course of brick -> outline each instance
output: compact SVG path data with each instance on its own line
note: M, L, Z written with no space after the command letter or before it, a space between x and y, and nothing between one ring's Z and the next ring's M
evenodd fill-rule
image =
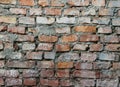
M120 0L0 0L0 87L120 87Z

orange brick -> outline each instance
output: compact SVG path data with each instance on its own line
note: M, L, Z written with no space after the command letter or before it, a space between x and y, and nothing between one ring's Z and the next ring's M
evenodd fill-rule
M73 66L73 62L58 62L57 67L58 68L72 68Z
M62 51L60 52L64 51L62 52L66 51L69 51L70 49L70 45L66 44L57 44L56 47L56 51Z
M45 8L45 11L44 11L46 15L61 15L61 9L57 8Z
M33 6L35 5L34 0L19 0L20 5Z
M78 39L77 35L72 34L72 35L63 36L62 38L62 42L74 42L78 40Z
M55 42L59 39L58 38L57 36L49 36L45 35L41 35L37 38L39 38L39 41L44 42Z
M120 69L120 63L116 62L114 62L113 65L113 69Z
M49 1L47 0L39 0L38 3L39 5L44 7L45 6L49 6Z
M0 0L0 3L5 4L16 4L16 0Z
M90 33L96 32L96 27L94 26L76 26L75 28L74 26L74 30L77 32L81 32Z
M11 23L15 24L16 22L16 17L10 16L0 16L0 24L1 22L6 23Z

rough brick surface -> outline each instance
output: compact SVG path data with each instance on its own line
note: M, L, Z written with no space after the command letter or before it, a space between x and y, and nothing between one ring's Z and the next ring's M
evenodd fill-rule
M0 0L0 87L120 87L120 0Z

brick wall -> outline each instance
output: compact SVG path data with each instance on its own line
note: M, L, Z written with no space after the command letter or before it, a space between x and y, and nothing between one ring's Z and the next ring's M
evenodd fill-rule
M120 87L120 0L0 0L0 87Z

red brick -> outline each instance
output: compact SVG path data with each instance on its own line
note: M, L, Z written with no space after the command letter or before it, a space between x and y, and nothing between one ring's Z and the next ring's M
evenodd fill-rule
M85 61L92 62L96 60L97 56L95 53L89 53L87 52L83 53L82 51L81 56L82 57L80 57L82 61Z
M9 32L21 34L25 34L25 27L16 26L18 27L14 26L9 26L7 30Z
M96 35L81 35L80 37L80 41L83 42L95 42L99 41L99 37Z
M94 26L77 26L73 28L75 29L74 30L77 32L92 33L95 33L96 31L96 27Z
M4 85L4 82L3 78L0 78L0 85Z
M40 60L42 59L43 52L27 52L26 57L28 59L34 59L37 60L35 59Z
M113 64L112 68L115 69L120 69L120 63L118 62L113 62Z
M103 45L101 44L91 44L90 47L90 51L102 51L103 49Z
M50 80L46 79L40 78L40 83L43 87L44 86L48 85L48 81Z
M60 83L61 86L69 87L73 85L73 82L69 80L61 80Z
M95 6L105 6L105 0L92 0L92 4Z
M24 61L22 62L18 61L8 61L6 64L7 67L16 68L30 68L35 67L35 62L33 61Z
M25 69L25 71L24 69L22 75L23 73L23 77L38 77L39 75L38 71L36 70L29 69Z
M36 79L34 78L24 78L24 84L23 82L24 85L31 86L36 85Z
M56 51L63 52L71 50L70 49L70 45L68 44L56 44L55 48L56 46Z
M59 0L51 0L51 6L64 6L65 5L63 1Z
M19 0L20 5L32 6L36 5L35 4L34 0Z
M37 46L37 50L43 50L41 51L45 50L43 51L48 51L52 50L53 46L53 44L51 43L39 43L38 48Z
M59 39L58 38L57 36L51 36L45 35L41 35L38 37L39 41L44 42L55 42Z
M41 85L45 86L44 85L55 87L59 85L59 84L58 80L53 80L55 79L51 80L53 79L50 80L46 79L40 79L40 81Z
M98 78L99 77L99 73L95 71L82 70L75 70L73 73L74 78L75 77L88 78Z
M75 69L92 69L92 63L81 63L79 62L75 64Z
M61 40L61 42L65 42L66 43L70 42L74 42L78 40L78 39L77 35L71 34L72 35L67 35L62 37Z
M41 62L37 62L37 67L40 68L54 68L54 62L52 61L39 61Z
M105 47L106 50L111 51L120 51L120 44L107 44Z
M16 4L16 0L0 0L0 3L3 4Z
M34 36L30 35L18 35L17 39L15 40L19 42L25 42L23 41L27 42L26 41L30 42L28 41L33 42L34 40Z
M80 1L76 0L68 0L68 2L67 3L71 6L88 6L90 2L90 0L83 0L85 1L78 0Z
M6 31L7 30L7 26L2 26L4 25L0 26L0 31Z
M56 72L56 76L60 78L63 78L70 77L70 71L66 69L67 70L57 70Z
M69 9L64 9L63 14L65 15L69 15L74 16L72 15L77 16L79 15L79 10L74 8L67 8Z
M42 69L40 72L40 76L43 77L49 77L49 78L54 76L54 70L50 70Z
M0 16L0 23L10 23L14 24L18 21L16 21L16 17L12 16Z
M45 8L44 13L46 15L53 15L53 16L57 15L61 15L61 9L57 8Z
M57 64L57 68L73 68L73 62L58 62Z
M38 3L39 5L44 7L45 6L49 6L49 0L39 0Z
M10 8L10 12L13 14L21 14L25 15L26 13L26 9L24 8Z
M5 81L7 86L21 86L22 84L22 79L18 78L7 78Z

